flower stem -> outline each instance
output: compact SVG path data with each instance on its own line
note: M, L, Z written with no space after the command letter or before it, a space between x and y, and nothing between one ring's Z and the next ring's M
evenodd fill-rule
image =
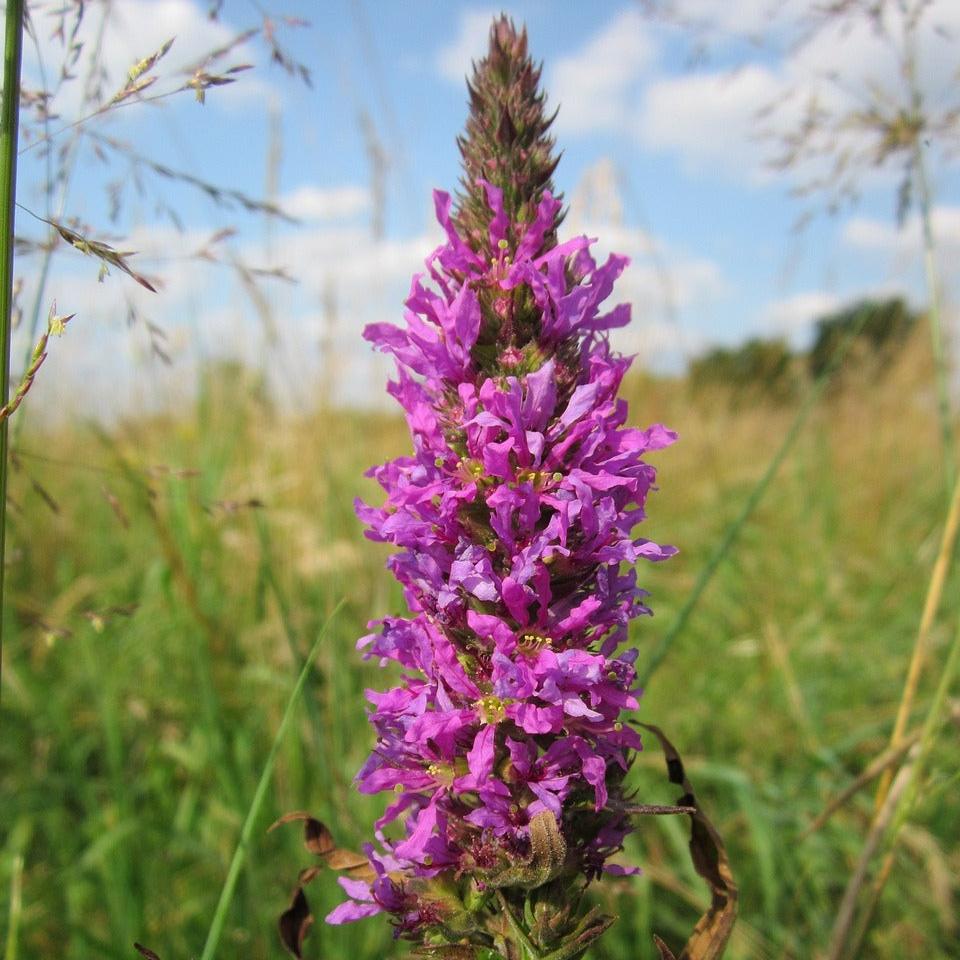
M496 893L498 900L511 929L525 952L525 960L543 960L542 956L530 940L520 923L516 919L506 898L501 890L497 889Z
M2 249L0 256L0 405L6 404L8 392L13 284L13 263L16 173L20 90L20 75L24 0L7 0L5 19L4 70L0 118L0 242ZM2 662L4 558L6 504L7 460L7 423L4 419L0 424L0 662Z

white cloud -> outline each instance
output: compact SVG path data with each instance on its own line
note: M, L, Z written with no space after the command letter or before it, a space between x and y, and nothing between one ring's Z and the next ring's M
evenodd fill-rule
M716 171L718 165L727 173L741 174L748 171L752 177L760 176L762 165L761 148L756 139L756 116L759 109L779 93L779 78L766 66L752 65L733 73L691 74L657 80L645 90L636 128L641 142L648 147L678 153L687 169Z
M312 184L304 184L283 197L279 203L280 208L292 216L300 220L313 222L346 219L371 209L371 200L370 191L364 187L349 185L332 188L322 188Z
M688 28L693 28L709 34L712 38L722 41L732 37L762 35L769 38L770 33L788 21L810 10L809 0L739 0L735 3L725 0L675 0L670 6L673 17Z
M846 222L842 231L842 238L845 243L856 249L890 255L900 259L919 258L922 248L921 224L918 215L912 215L900 229L893 223L865 217L854 217ZM955 256L960 253L960 206L938 206L931 213L931 223L935 246L941 255Z
M632 110L637 93L639 80L655 61L656 49L648 24L637 9L624 8L575 53L556 62L547 85L560 109L557 121L558 132L576 134L619 129Z
M257 311L229 268L189 259L209 238L204 231L180 234L167 227L141 227L123 245L140 252L134 262L140 271L165 280L158 296L149 293L115 270L102 286L96 280L96 263L64 255L63 272L51 283L50 292L69 291L60 297L60 312L78 312L65 338L54 345L57 375L38 378L35 405L110 419L133 409L156 408L184 401L194 389L198 364L207 358L232 357L266 367L281 401L293 405L309 403L325 380L336 402L364 405L391 403L382 388L393 364L361 338L363 327L372 322L400 322L411 275L423 270L423 260L442 238L438 227L411 237L376 242L361 226L320 222L278 231L271 241L269 257L259 244L233 240L237 253L248 266L281 266L299 281L295 286L265 279L261 285L276 335L272 345ZM604 236L594 253L601 260L613 249L633 258L610 300L634 305L634 322L613 335L617 348L640 356L640 363L677 368L679 359L701 345L705 335L688 321L686 313L710 315L705 307L726 295L726 284L716 263L659 245L641 231L616 224L571 223L568 228ZM143 324L126 329L127 301L134 304L140 317L154 321L168 335L164 348L175 358L170 369L149 357L149 338Z
M837 310L842 303L836 294L825 291L805 291L764 305L760 312L759 328L762 335L776 334L786 336L794 340L806 334L817 319Z
M600 263L611 251L627 255L631 260L613 291L611 302L632 304L632 321L628 326L611 332L611 340L616 348L626 353L636 354L641 365L663 370L679 370L683 361L710 339L710 330L702 328L703 319L712 315L716 306L728 297L731 288L719 265L712 260L672 246L643 230L610 220L596 221L581 215L582 204L574 203L565 226L571 233L600 238L592 248L593 257ZM618 199L617 185L610 183L607 189ZM597 169L607 166L604 160ZM609 208L618 209L616 202Z
M688 170L718 172L735 179L762 180L774 175L769 162L784 134L799 131L811 103L819 114L817 145L833 158L844 152L862 156L864 169L858 187L890 186L892 174L872 170L870 134L861 130L840 131L829 122L876 101L889 105L906 101L907 94L897 52L904 47L902 15L897 4L885 4L882 30L862 12L845 17L816 17L807 3L772 4L761 0L750 0L745 4L724 4L716 0L678 0L677 15L711 28L710 38L733 41L761 31L761 49L746 55L739 69L659 75L645 90L631 126L645 147L677 154ZM935 113L956 102L955 51L943 36L960 30L960 5L951 0L936 0L925 13L916 35L918 70L927 108ZM798 182L829 171L826 162L795 163L785 175Z
M497 11L492 8L488 10L461 10L458 26L458 33L451 43L438 51L435 62L436 68L442 77L459 85L463 84L465 78L471 72L471 62L482 58L486 52L491 24Z

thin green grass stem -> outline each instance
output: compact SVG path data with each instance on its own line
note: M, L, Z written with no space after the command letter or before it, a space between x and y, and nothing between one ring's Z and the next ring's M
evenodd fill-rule
M8 399L12 303L15 205L23 14L24 0L9 0L6 5L3 85L0 112L0 242L2 249L0 256L0 406ZM2 663L3 611L7 466L7 423L5 419L0 425L0 665Z
M279 749L291 722L314 660L332 622L347 601L341 600L323 625L303 666L289 698L282 718L262 771L241 830L240 835L209 930L200 960L212 960L216 953L236 887L248 852L255 825L259 816L268 790Z
M831 361L817 379L798 410L790 427L780 446L734 520L725 531L722 538L699 574L679 613L654 650L640 676L640 686L646 686L654 673L662 663L677 638L682 632L717 570L730 551L740 532L752 515L797 439L810 414L826 388L834 373L841 364L853 343L862 330L869 315L869 306L863 306L847 335L837 349Z
M927 173L922 138L918 137L915 146L914 166L919 198L919 208L921 220L924 268L928 297L928 312L935 372L936 388L943 452L945 491L948 498L954 487L956 472L952 414L949 390L949 369L942 323L939 276L937 270L931 213L932 201Z
M19 940L19 926L22 913L22 887L24 864L24 856L19 852L14 855L12 866L8 922L8 926L4 956L4 960L17 960Z

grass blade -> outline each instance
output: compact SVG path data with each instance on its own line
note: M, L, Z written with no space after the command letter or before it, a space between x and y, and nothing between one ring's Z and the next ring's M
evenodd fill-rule
M330 625L346 601L341 599L321 629L305 662L289 699L248 810L212 921L200 960L212 960L216 953L239 877L246 858L254 827L261 810L271 779L278 751L291 721L314 660Z
M17 960L19 927L22 911L22 887L24 864L23 854L18 852L13 858L10 895L8 926L5 950L4 960Z

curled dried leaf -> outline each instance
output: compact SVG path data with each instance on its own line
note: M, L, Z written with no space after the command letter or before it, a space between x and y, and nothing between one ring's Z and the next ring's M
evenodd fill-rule
M301 821L304 825L304 844L307 850L324 861L322 866L317 865L301 870L290 905L280 916L278 925L281 940L285 948L296 958L301 958L303 941L315 921L303 889L315 879L324 868L333 869L357 880L372 881L376 875L366 856L338 848L330 830L325 824L305 811L293 811L282 816L268 828L268 833L281 825Z
M298 886L295 891L290 905L281 915L278 922L278 928L281 941L288 952L298 959L302 958L302 951L303 943L313 924L314 919L302 887Z
M732 933L738 906L738 889L734 880L723 841L716 829L700 808L686 774L678 751L658 727L647 724L639 724L657 737L665 756L670 782L679 785L684 792L677 805L691 808L691 837L689 845L691 859L697 872L710 885L712 896L711 905L698 922L690 938L677 958L659 937L654 938L662 960L718 960L723 954Z
M658 950L660 960L676 960L676 957L667 945L658 935L654 934L654 943Z

